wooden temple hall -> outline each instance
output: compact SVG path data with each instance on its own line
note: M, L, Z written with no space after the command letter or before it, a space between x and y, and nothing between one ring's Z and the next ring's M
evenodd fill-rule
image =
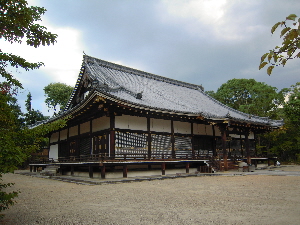
M163 175L170 170L182 169L187 173L193 170L201 172L212 172L218 170L228 170L231 164L237 160L244 160L249 164L255 163L254 159L260 159L256 156L255 145L255 134L267 132L282 126L283 122L247 114L228 107L205 94L202 86L183 82L156 75L119 65L85 55L76 85L66 107L62 113L44 123L50 122L60 118L69 118L66 127L49 134L49 153L47 158L33 160L30 164L30 168L36 171L38 167L46 168L55 165L62 174L76 175L75 173L83 172L88 173L91 178L97 173L98 177L105 178L109 172L120 171L124 178L132 171L142 170L158 172Z

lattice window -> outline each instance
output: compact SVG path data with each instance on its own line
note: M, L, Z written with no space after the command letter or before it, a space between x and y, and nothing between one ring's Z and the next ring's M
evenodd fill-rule
M152 137L151 148L153 158L154 157L160 157L163 155L161 154L171 155L172 152L171 137L170 135L158 135L154 134L150 137Z
M132 156L137 155L144 156L144 154L147 154L147 136L146 134L142 134L127 132L122 132L118 131L117 130L115 139L116 147L116 155L126 154L128 156ZM132 154L133 155L128 155L128 154Z
M190 150L192 149L192 145L191 140L189 137L179 137L175 136L175 151L178 150Z
M80 155L89 155L91 154L90 149L90 140L91 142L90 138L82 138L80 141Z

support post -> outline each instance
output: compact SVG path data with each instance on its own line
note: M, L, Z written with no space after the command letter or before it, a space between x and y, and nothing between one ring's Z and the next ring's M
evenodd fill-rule
M165 175L165 172L166 166L164 161L161 165L162 176L163 175Z
M110 144L109 148L110 146L109 153L110 151L110 156L113 160L115 157L115 116L116 115L112 114L110 116Z
M217 156L216 145L216 138L215 131L215 127L216 126L212 125L213 135L213 144L212 142L213 148L213 156L216 157Z
M33 172L37 172L37 167L35 166L33 166Z
M174 123L172 119L171 122L171 146L172 158L176 159L174 158L176 158L175 149L175 143L174 128Z
M190 166L188 161L187 163L186 161L186 173L189 173L189 166Z
M105 169L106 171L105 166L104 164L102 167L101 165L101 178L104 179L105 179L105 174L106 173Z
M33 168L33 166L30 166L30 172L32 172Z
M249 132L250 132L248 128L245 132L245 146L247 157L247 162L250 166L251 162L250 152L249 137Z
M71 165L71 176L74 176L74 167L75 166Z
M127 178L128 170L127 164L124 164L123 167L123 178Z
M191 126L191 137L192 151L192 159L196 158L195 157L194 141L194 125L192 121Z
M221 134L222 145L223 153L224 170L227 171L228 171L228 163L227 158L228 158L227 154L226 141L227 136L226 132L227 126L226 124L221 124L220 126L219 124L219 127Z
M149 116L147 119L147 135L149 136L147 136L148 152L148 159L151 159L151 150L152 152L151 147L151 142L152 142L151 138L150 121L151 123Z
M89 177L92 178L93 178L93 166L91 165L89 165Z

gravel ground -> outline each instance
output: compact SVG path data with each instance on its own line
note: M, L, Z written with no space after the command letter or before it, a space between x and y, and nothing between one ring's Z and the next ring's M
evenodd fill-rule
M285 224L294 225L299 224L300 218L300 176L284 176L272 175L272 171L267 175L262 175L230 176L193 177L125 183L94 185L84 185L15 174L7 174L3 176L3 182L16 182L10 190L21 190L15 205L8 210L4 211L5 217L0 223L9 225L28 224L146 224ZM280 171L296 171L300 172L300 166L281 167Z

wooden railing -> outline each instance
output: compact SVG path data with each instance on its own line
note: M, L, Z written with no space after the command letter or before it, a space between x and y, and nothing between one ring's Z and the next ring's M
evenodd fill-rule
M149 155L150 154L140 153L124 153L120 152L112 156L106 153L86 155L75 156L63 157L58 157L58 159L48 158L32 158L31 162L29 163L40 163L63 162L93 162L111 160L124 161L133 160L137 160L141 161L146 160L162 160L166 161L171 160L169 161L176 160L186 160L208 159L213 155L209 154L200 154L196 153L194 154L190 151L176 151L175 154L169 153L162 153L160 154L156 152L156 153Z

